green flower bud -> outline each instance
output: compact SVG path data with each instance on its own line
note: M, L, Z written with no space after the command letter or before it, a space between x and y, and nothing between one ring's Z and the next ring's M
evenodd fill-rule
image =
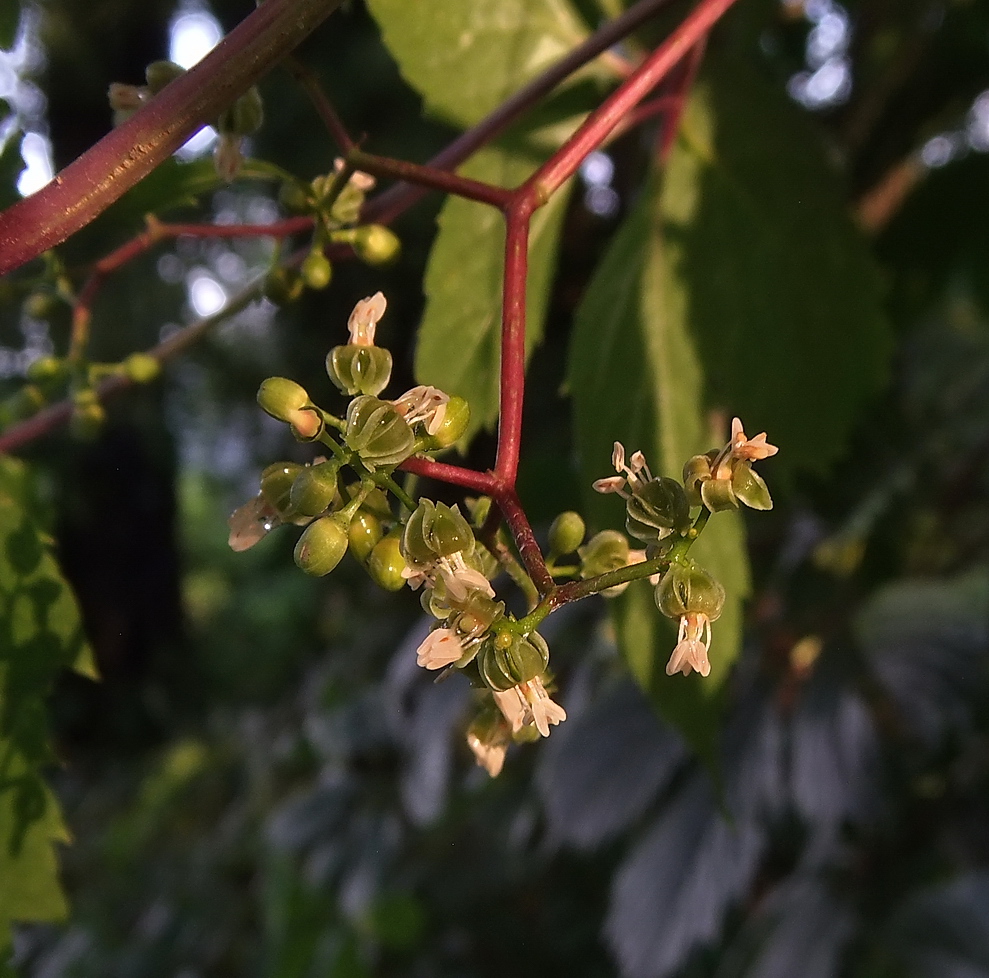
M332 265L320 248L313 248L303 262L300 270L302 278L308 287L315 290L321 290L327 287L330 283L332 275Z
M219 116L216 125L217 132L224 136L242 137L252 135L260 129L263 121L263 103L257 87L252 87Z
M313 440L321 433L323 426L322 420L312 404L305 389L290 379L279 377L270 377L263 382L259 389L257 397L259 406L272 417L290 424L295 435L301 440Z
M463 635L467 637L475 637L489 630L493 624L505 615L505 602L497 601L479 590L469 591L467 597L458 607L459 613L453 622L453 626Z
M366 568L372 579L380 586L389 591L398 591L407 583L401 572L408 566L400 551L401 529L396 528L378 542L371 551L366 563Z
M87 389L76 392L73 398L74 406L70 421L70 429L73 435L82 440L92 440L98 435L106 420L106 412L93 390Z
M292 509L304 516L319 516L331 505L337 495L337 474L341 465L337 460L333 459L307 467L303 467L294 479L290 492L290 501Z
M673 479L662 477L650 480L636 490L626 503L627 510L626 527L628 533L645 542L659 540L673 533L674 529L684 529L690 526L688 500L681 485Z
M293 269L279 267L274 269L267 275L264 285L264 295L273 303L280 306L298 299L304 290L305 284L300 274Z
M700 483L700 493L703 503L712 513L737 509L737 503L730 479L710 479Z
M274 509L281 520L287 522L297 515L291 503L291 490L295 480L304 467L296 463L288 462L280 462L267 466L262 473L260 483L261 494L265 501Z
M171 82L185 73L186 69L174 62L167 60L160 60L150 63L145 70L145 76L149 92L153 96L158 94Z
M295 180L284 180L279 189L278 200L286 210L297 213L305 213L311 209L312 202L306 188Z
M348 534L351 550L360 561L365 561L382 538L383 533L380 521L374 514L361 508L357 511L350 523L348 530Z
M339 564L348 547L348 535L345 526L337 519L330 516L320 518L309 524L300 537L294 550L294 561L300 569L313 576L323 576L329 573Z
M704 614L712 622L720 616L726 596L723 586L701 567L692 561L673 563L655 588L654 594L657 607L667 617L677 619L687 614Z
M474 550L475 542L472 530L456 506L450 507L443 503L434 504L431 500L422 499L405 526L402 547L405 558L418 563L429 563L442 556L448 556L456 552L470 553Z
M380 266L387 265L397 260L401 251L401 243L398 237L387 227L380 225L365 225L355 230L352 246L359 259L372 266Z
M548 536L551 553L558 556L575 552L585 538L586 528L584 521L580 515L573 511L567 511L558 515L551 525Z
M137 352L130 355L123 362L124 371L129 379L135 383L142 384L149 383L159 375L161 368L159 360L151 355Z
M468 402L463 398L456 396L451 396L445 407L443 419L438 430L426 439L428 450L437 450L452 446L461 438L466 431L470 420L470 408Z
M55 312L59 304L58 300L53 293L46 291L35 291L28 296L24 308L27 315L35 319L44 320L50 319Z
M41 382L55 380L67 373L66 365L64 361L51 356L43 356L30 364L27 370L27 379L36 382Z
M542 675L548 666L549 656L548 646L536 631L524 638L510 633L503 633L484 645L478 657L479 671L486 685L497 691L504 691ZM506 643L505 638L511 639Z
M351 396L359 394L377 395L386 387L390 379L392 368L392 355L387 349L371 345L348 344L335 347L328 354L326 360L326 368L331 381L342 391Z
M687 496L690 506L702 506L701 487L702 482L710 479L712 474L711 465L718 453L716 450L706 454L693 456L685 464L683 470L683 483Z
M628 565L629 560L629 543L624 535L615 530L605 530L596 534L582 547L577 550L582 562L581 578L588 579Z
M415 438L411 429L390 403L371 396L359 396L352 401L347 412L347 428L344 439L349 448L360 455L361 461L370 469L382 466L394 466L408 458L415 449Z
M744 460L736 463L732 476L731 483L732 490L737 499L750 508L758 510L770 510L773 506L772 499L765 481L752 469L751 462Z

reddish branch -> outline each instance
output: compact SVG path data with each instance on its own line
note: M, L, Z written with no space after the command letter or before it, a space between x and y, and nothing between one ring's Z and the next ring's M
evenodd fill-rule
M124 124L115 129L58 174L52 182L0 214L0 274L7 273L63 241L82 228L175 151L197 130L215 120L221 112L294 48L338 6L343 0L265 0L199 63L169 85Z

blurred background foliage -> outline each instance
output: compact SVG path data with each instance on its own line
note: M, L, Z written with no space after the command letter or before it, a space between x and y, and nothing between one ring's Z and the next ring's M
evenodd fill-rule
M114 400L104 432L90 444L56 433L21 453L31 463L103 680L64 674L51 699L57 763L51 774L74 843L61 851L69 922L18 928L12 965L21 976L262 976L266 978L541 975L716 978L989 976L989 158L989 4L983 0L809 0L759 6L747 58L804 108L845 188L844 206L865 212L895 346L886 384L857 410L852 431L827 469L771 480L777 509L748 522L752 580L743 648L725 694L717 785L626 674L602 602L588 601L551 618L547 631L569 719L540 747L515 750L496 781L474 766L462 741L470 691L456 682L435 685L413 662L425 626L412 594L384 595L353 564L318 582L295 570L290 539L275 534L244 555L228 551L226 514L256 491L258 470L273 459L308 457L253 405L259 380L278 373L321 388L325 350L339 340L352 302L381 288L390 301L380 336L410 386L423 277L439 204L433 197L398 221L404 259L385 271L340 261L331 288L285 307L255 306L217 331L155 385ZM165 56L180 17L215 17L227 30L247 12L241 0L214 0L210 8L166 1L48 0L29 9L36 45L0 65L0 94L9 108L2 168L4 202L16 199L20 131L48 140L56 170L96 141L108 128L107 83L141 81L146 63ZM570 328L592 271L637 197L653 133L626 136L583 172L567 210L542 344L532 358L520 492L538 529L581 498L563 373ZM264 243L181 241L133 262L100 295L93 358L110 360L146 346L239 286L271 256ZM342 9L298 53L318 71L346 121L372 151L423 161L455 133L421 114L364 5ZM327 170L335 150L286 72L262 82L268 113L252 152L306 178ZM67 310L11 292L0 313L2 387L12 395L29 360L66 344ZM138 197L113 209L60 251L68 266L91 260L134 233L144 205ZM221 221L270 219L277 206L267 187L246 182L207 197L204 211ZM580 0L574 7L591 28L621 0ZM19 5L3 0L0 24L12 49ZM489 465L493 439L481 433L470 459Z

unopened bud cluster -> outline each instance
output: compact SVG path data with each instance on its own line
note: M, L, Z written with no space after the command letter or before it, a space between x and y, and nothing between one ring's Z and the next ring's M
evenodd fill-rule
M214 152L214 161L218 175L229 183L236 177L243 163L243 140L257 132L263 123L263 103L256 87L252 87L223 111L214 123L218 138ZM154 61L145 68L145 86L137 86L114 82L109 86L108 97L113 114L113 125L117 126L128 120L133 114L174 80L185 74L186 69L170 60Z

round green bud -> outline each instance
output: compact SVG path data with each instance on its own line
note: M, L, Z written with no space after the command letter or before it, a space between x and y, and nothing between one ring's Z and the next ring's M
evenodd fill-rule
M387 227L380 225L366 225L355 229L352 246L358 257L367 264L374 266L382 266L392 263L398 259L401 251L401 243L398 237Z
M323 576L331 572L340 562L348 548L348 536L346 528L335 517L327 516L315 520L304 530L298 541L294 550L294 561L300 569L313 576Z
M124 360L123 365L126 376L135 383L144 384L151 382L159 375L161 368L160 361L155 357L145 353L136 352L130 355Z
M382 538L383 533L380 521L374 514L361 508L357 511L350 523L348 530L348 534L351 550L360 561L365 561Z
M505 691L542 675L548 666L549 650L544 640L534 631L527 637L513 636L513 640L506 648L502 643L494 642L486 643L478 657L479 671L486 685L497 691Z
M308 393L302 386L287 378L279 377L269 377L261 384L257 396L258 405L267 413L278 420L290 422L298 411L311 407L311 403Z
M332 265L321 249L313 248L303 262L300 270L302 278L308 287L315 290L321 290L329 286L332 276Z
M372 579L380 586L389 591L397 591L402 589L406 582L402 572L407 566L400 549L401 529L396 528L377 543L371 551L367 559L366 568Z
M474 637L488 631L494 623L505 615L505 603L495 600L479 590L468 591L466 599L456 605L459 612L453 625L463 636ZM496 641L500 639L503 648L512 642L511 633L501 633L495 637Z
M281 306L298 299L304 290L305 284L300 274L293 269L279 267L272 270L266 277L264 285L264 293L266 298L274 304Z
M551 553L558 555L574 553L584 540L586 529L584 521L580 515L573 511L567 511L558 515L550 527L548 537Z
M348 344L332 348L326 358L326 370L331 380L338 389L351 396L360 394L377 395L386 387L391 377L392 365L392 356L388 350L380 347L355 344Z
M361 460L369 470L381 466L394 466L408 458L415 449L415 437L410 427L390 403L371 396L364 395L354 398L347 411L347 426L344 439L349 448L360 455Z
M604 530L596 534L583 546L577 552L581 559L581 578L588 579L628 565L629 560L629 543L624 535L615 530Z
M442 449L454 445L466 432L470 418L470 408L468 402L463 398L456 396L451 396L445 407L443 419L438 430L427 439L429 449Z
M626 527L628 533L645 542L658 540L670 535L676 529L685 529L690 526L689 505L683 487L673 479L662 477L650 481L626 501L627 510Z
M291 504L291 490L295 480L304 467L296 463L288 462L279 462L268 466L262 472L260 483L261 494L266 502L273 507L280 519L286 521L297 515Z
M712 622L720 616L726 596L723 586L708 572L692 561L673 563L655 588L654 596L658 608L667 617L677 619L687 614L704 614Z
M74 436L82 440L92 440L98 435L106 420L106 411L97 399L89 403L77 404L73 410L70 421L70 430Z
M732 490L737 499L750 508L758 510L770 510L773 506L772 499L765 481L753 470L749 461L743 460L736 463L732 476L731 483Z
M39 382L54 380L66 373L66 365L64 361L51 356L43 356L31 363L27 370L27 378L32 381Z
M241 96L227 109L222 112L217 121L216 126L217 131L223 136L243 137L252 135L260 129L263 122L263 103L258 89L254 86Z
M57 309L58 301L55 295L47 291L35 291L30 294L25 303L24 309L28 316L35 319L44 320L50 319Z
M171 82L185 73L186 69L174 62L167 60L161 60L150 63L145 70L145 76L149 92L152 96L156 95L161 91Z
M331 505L337 494L337 474L341 464L332 458L331 460L303 468L297 474L290 491L290 501L292 509L304 516L319 516Z
M278 199L282 206L289 211L297 213L305 213L311 209L311 200L306 187L295 180L285 180L279 188Z

